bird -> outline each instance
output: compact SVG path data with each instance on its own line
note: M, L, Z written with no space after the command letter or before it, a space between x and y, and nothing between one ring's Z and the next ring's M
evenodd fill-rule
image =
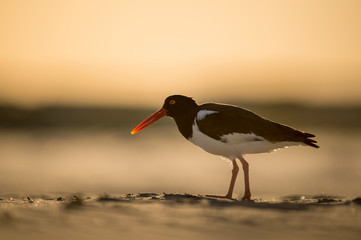
M135 134L162 118L166 116L173 118L175 121L179 131L186 139L209 153L227 158L232 161L232 174L230 184L226 196L210 195L206 196L232 199L235 184L239 170L237 160L241 162L244 175L244 193L241 200L251 200L251 195L249 177L249 165L243 156L247 154L253 154L269 152L290 146L301 145L309 146L315 148L319 148L314 139L315 135L310 133L304 132L283 124L269 120L247 109L232 105L215 103L206 103L199 105L193 98L180 95L171 95L165 99L162 107L157 111L143 121L132 130L130 134Z

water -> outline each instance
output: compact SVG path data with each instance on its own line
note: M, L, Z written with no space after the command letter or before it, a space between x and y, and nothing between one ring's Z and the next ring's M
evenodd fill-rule
M141 192L169 192L201 194L225 194L229 184L231 167L229 163L220 157L209 154L187 141L173 128L150 128L132 136L125 130L116 131L84 130L1 131L0 136L0 193L94 192L134 193ZM250 164L250 179L253 198L269 198L295 194L328 194L349 197L361 196L361 150L359 146L361 134L348 132L343 134L338 132L315 130L321 149L316 149L309 147L292 147L269 153L244 156ZM235 189L236 196L241 196L243 192L243 181L241 171Z

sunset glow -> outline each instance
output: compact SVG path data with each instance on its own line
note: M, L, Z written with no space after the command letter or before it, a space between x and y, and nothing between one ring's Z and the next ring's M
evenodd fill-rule
M0 102L30 106L60 104L134 106L149 106L160 103L166 96L177 93L193 96L203 100L230 98L252 101L274 101L287 100L310 103L329 104L339 104L360 103L361 63L360 1L178 1L110 1L1 1L0 6Z

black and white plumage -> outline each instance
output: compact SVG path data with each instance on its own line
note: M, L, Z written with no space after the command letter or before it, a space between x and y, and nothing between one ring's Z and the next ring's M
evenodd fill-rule
M248 163L244 160L243 155L248 154L269 152L276 149L296 145L307 145L315 148L319 148L316 141L312 139L315 135L297 130L288 126L271 121L260 116L248 110L236 106L220 104L210 103L199 105L191 98L180 95L172 95L165 100L162 108L138 125L132 132L133 134L143 129L164 116L169 116L174 119L180 132L186 139L210 153L226 157L232 160L233 166L231 183L226 198L232 198L234 185L238 172L238 166L235 159L241 160L245 176L245 193L242 199L250 199L251 194L249 188Z

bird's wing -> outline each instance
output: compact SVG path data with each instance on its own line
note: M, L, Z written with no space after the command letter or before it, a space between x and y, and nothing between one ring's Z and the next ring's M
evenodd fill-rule
M210 104L204 104L200 106L201 110L213 111L211 113L196 119L199 130L205 134L217 140L221 140L221 137L225 135L234 133L253 134L272 142L285 141L303 142L316 148L315 141L309 138L314 136L313 134L305 133L284 125L268 120L248 110L230 105ZM255 138L256 141L260 139Z

